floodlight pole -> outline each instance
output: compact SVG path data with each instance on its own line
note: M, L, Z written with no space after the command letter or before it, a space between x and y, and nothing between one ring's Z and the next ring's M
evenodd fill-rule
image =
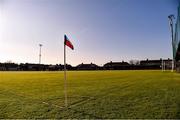
M173 51L174 47L174 37L173 33L174 35L173 26L173 19L175 19L174 15L170 15L168 16L170 28L171 33L172 45L172 51L173 55L172 62L172 70L171 70L173 73L174 69L174 61L175 63L174 58L174 49Z
M44 45L40 44L39 45L40 49L39 50L39 64L41 64L41 47Z

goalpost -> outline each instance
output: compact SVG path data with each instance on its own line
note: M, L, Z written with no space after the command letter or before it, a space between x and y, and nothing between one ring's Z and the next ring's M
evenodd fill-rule
M166 71L166 64L165 60L162 59L161 66L162 71Z

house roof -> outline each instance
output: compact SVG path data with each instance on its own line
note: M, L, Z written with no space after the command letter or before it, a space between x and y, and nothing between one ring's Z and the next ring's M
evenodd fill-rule
M82 67L80 68L84 67L82 68L93 67L99 67L97 65L92 63L90 64L82 64L84 63L77 65L77 67Z
M129 65L129 63L122 61L124 62L110 62L103 65L105 66L124 66Z

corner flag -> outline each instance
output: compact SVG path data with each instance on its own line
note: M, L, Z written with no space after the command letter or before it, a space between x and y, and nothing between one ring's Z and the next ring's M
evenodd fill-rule
M74 48L72 44L69 39L68 39L66 35L64 35L64 88L65 102L65 107L68 107L67 92L67 85L66 72L66 46L70 47L73 51Z
M73 51L74 49L74 48L72 44L69 39L68 39L66 35L64 35L64 44L71 48Z

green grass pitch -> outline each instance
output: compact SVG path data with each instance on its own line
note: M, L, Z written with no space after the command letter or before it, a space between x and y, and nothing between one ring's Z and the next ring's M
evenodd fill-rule
M180 74L176 73L156 71L67 71L68 89L68 108L64 108L64 85L63 72L0 72L0 118L43 118L91 118L101 119L112 118L180 118Z

